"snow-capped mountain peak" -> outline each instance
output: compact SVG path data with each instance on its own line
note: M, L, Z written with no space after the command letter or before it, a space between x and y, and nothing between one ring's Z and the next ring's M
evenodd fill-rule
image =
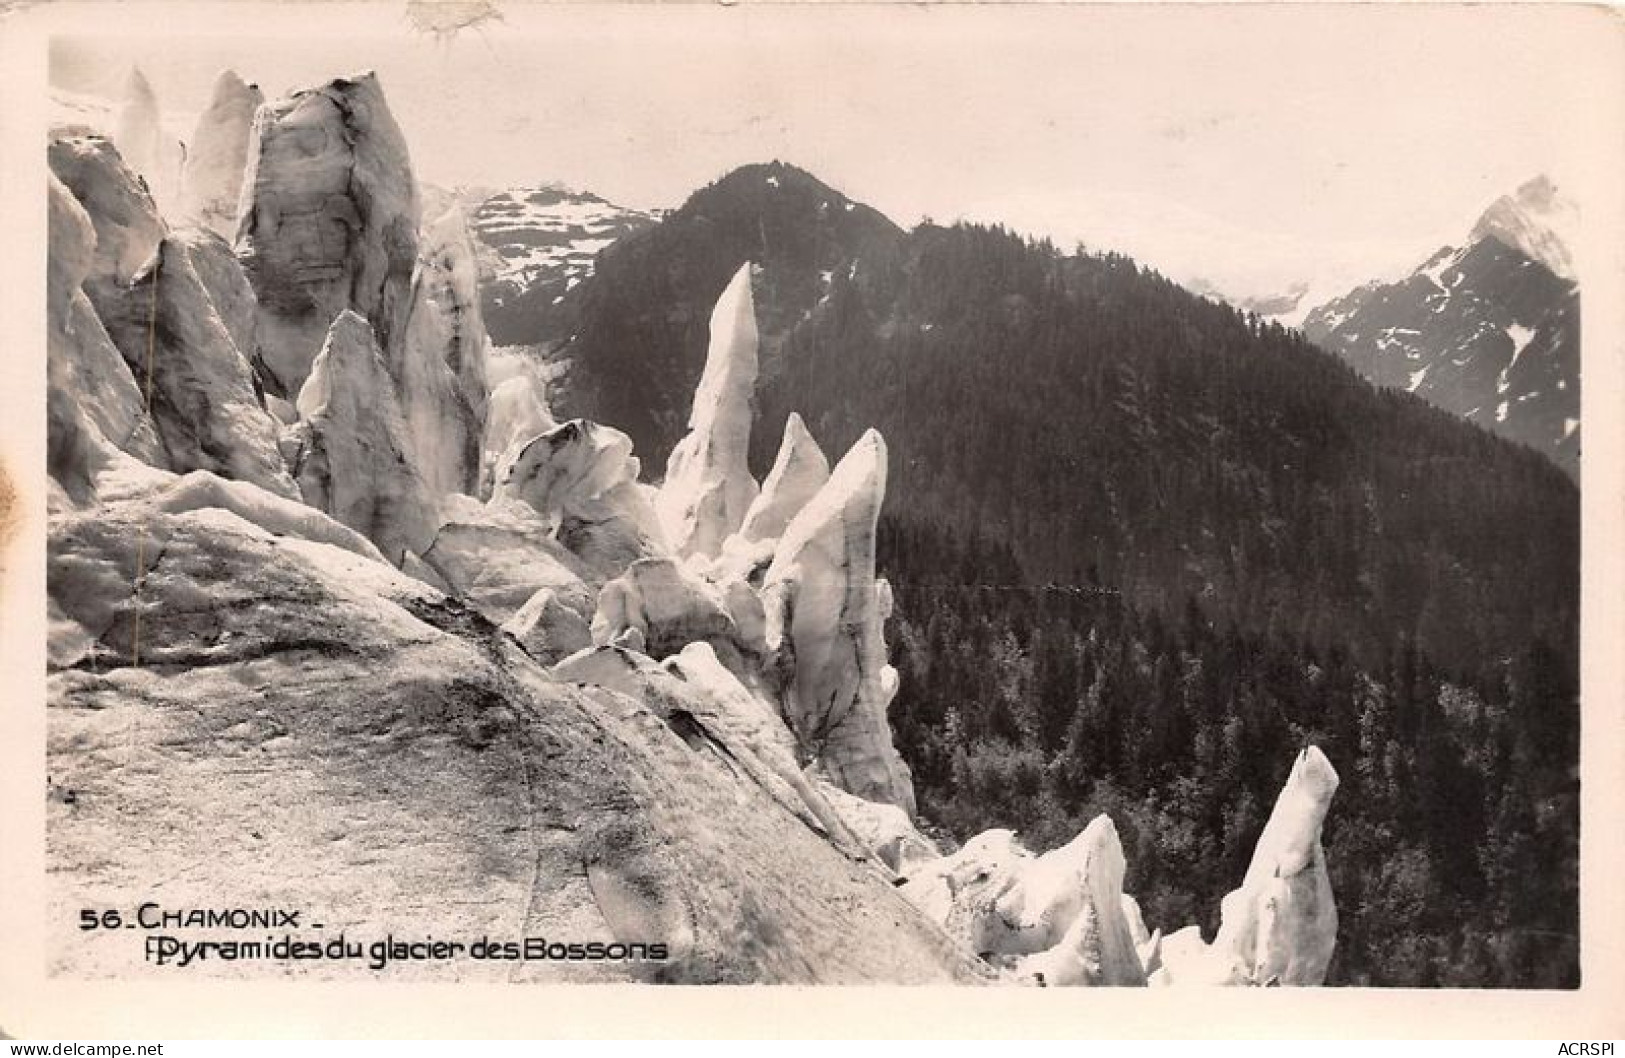
M1493 237L1548 267L1555 274L1572 282L1576 279L1571 250L1578 234L1579 212L1577 205L1559 190L1549 177L1540 175L1527 182L1510 195L1503 195L1481 215L1470 236L1470 242L1476 242L1485 237Z
M494 278L520 289L551 280L578 281L590 272L593 256L621 236L655 221L655 214L617 206L594 194L552 183L537 186L511 189L494 194L475 207L471 225L480 240L495 250L499 259Z
M1547 177L1538 177L1489 206L1462 247L1442 247L1406 277L1395 281L1369 283L1310 310L1301 328L1309 339L1337 353L1377 385L1404 390L1506 437L1533 446L1574 474L1579 460L1579 296L1565 235L1571 235L1578 212Z

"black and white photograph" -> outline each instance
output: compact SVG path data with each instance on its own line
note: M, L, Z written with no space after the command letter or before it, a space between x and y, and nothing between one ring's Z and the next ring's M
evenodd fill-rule
M39 421L32 463L6 462L18 549L4 561L9 596L40 566L25 667L6 740L40 835L35 923L45 981L94 984L929 985L1002 989L1246 989L1499 991L1581 997L1617 955L1617 864L1620 687L1589 677L1599 638L1582 629L1582 515L1622 509L1604 419L1619 411L1617 315L1592 316L1619 285L1620 20L1615 9L1556 4L567 5L415 0L401 5L123 5L41 13L37 64L8 73L7 127L31 146L3 193L39 217L40 254L15 254L34 388L9 392L8 416Z

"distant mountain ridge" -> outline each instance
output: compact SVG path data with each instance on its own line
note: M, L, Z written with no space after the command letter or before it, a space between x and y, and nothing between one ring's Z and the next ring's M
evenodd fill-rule
M573 190L557 183L478 194L470 207L470 228L480 244L491 252L484 254L491 276L482 286L483 306L488 328L498 344L528 344L525 321L532 303L550 304L591 273L597 254L618 239L655 223L660 213L621 207L590 192Z
M1573 979L1576 898L1570 738L1577 729L1579 490L1552 462L1405 393L1374 387L1345 362L1284 327L1195 295L1119 254L1067 254L999 227L922 225L908 232L792 165L749 165L718 180L653 226L608 246L592 274L535 318L535 339L565 367L550 395L556 414L614 422L631 434L647 480L658 481L687 422L707 343L707 310L744 261L752 261L761 346L750 469L765 476L791 409L825 452L846 450L870 424L885 436L891 469L876 559L896 598L888 628L901 684L888 715L926 817L963 841L990 826L1012 827L1040 847L1055 847L1097 810L1128 820L1126 844L1159 842L1160 856L1132 860L1150 921L1190 921L1181 893L1218 893L1209 863L1243 851L1262 797L1279 780L1257 766L1306 741L1333 747L1355 817L1338 819L1328 852L1343 918L1333 983L1562 983ZM1552 806L1539 823L1519 814L1535 803ZM1177 831L1190 839L1179 855L1163 839Z
M1564 233L1572 231L1576 211L1546 177L1538 177L1491 205L1475 225L1464 246L1443 248L1408 276L1395 282L1368 284L1308 312L1302 330L1309 339L1338 354L1377 385L1411 392L1498 435L1534 447L1573 475L1578 473L1580 446L1580 298Z
M1565 520L1574 513L1575 494L1511 451L1413 400L1374 393L1343 365L1281 329L1200 299L1121 256L1067 256L999 229L920 227L909 233L791 165L742 167L701 191L663 221L608 248L594 273L542 316L535 334L569 365L553 397L558 414L618 422L655 479L684 427L705 347L705 310L742 260L758 261L756 288L763 343L754 465L764 474L786 412L797 407L822 444L849 446L863 423L877 422L910 472L898 494L897 516L1001 541L1034 580L1081 583L1093 574L1142 601L1178 610L1174 584L1221 600L1244 622L1275 620L1263 600L1292 598L1311 579L1337 637L1389 637L1397 620L1451 656L1456 634L1413 593L1415 568L1382 587L1360 572L1356 554L1401 545L1401 527L1428 523L1414 508L1432 475L1517 479L1524 500ZM1506 534L1500 563L1547 570L1558 596L1573 577L1566 556L1526 537L1526 527ZM1324 532L1362 539L1335 563L1317 529L1259 531L1273 518L1317 522L1346 501L1349 506ZM1503 509L1486 488L1448 511L1452 534ZM1476 607L1523 609L1532 601L1475 575ZM1436 556L1405 561L1456 563L1434 524ZM1327 582L1330 567L1346 568L1338 587ZM1324 492L1324 510L1302 505Z
M549 397L559 415L599 417L630 434L645 465L658 477L669 450L686 428L691 394L703 364L710 306L742 261L756 262L755 299L762 340L760 372L764 382L781 373L785 338L827 299L836 281L867 262L897 251L905 233L878 211L854 201L799 168L774 162L741 167L697 192L658 224L613 243L601 254L594 275L568 291L557 303L529 297L524 342L544 345L550 357L568 365Z

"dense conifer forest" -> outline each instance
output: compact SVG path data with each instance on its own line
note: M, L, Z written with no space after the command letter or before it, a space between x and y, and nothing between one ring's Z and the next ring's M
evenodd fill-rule
M1548 461L1403 394L1378 390L1296 334L1195 296L1119 254L1072 253L995 228L923 224L908 234L795 169L777 164L744 168L698 194L663 223L606 250L596 275L533 321L536 338L571 364L555 406L627 427L655 478L682 426L704 353L707 308L740 260L756 259L764 341L753 464L765 473L789 410L799 411L832 460L871 424L888 439L891 469L879 559L898 600L887 638L902 679L892 724L915 778L924 824L951 843L989 827L1012 827L1036 850L1067 842L1098 811L1112 814L1128 850L1128 883L1153 927L1200 921L1211 938L1221 897L1239 878L1296 749L1318 743L1343 777L1324 835L1341 922L1331 984L1572 987L1577 981L1579 491Z

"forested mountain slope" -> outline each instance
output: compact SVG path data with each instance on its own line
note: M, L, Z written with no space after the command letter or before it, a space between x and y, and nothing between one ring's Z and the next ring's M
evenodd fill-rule
M1295 334L1201 299L1120 256L1067 255L995 228L923 226L907 234L792 168L779 165L742 169L697 195L658 226L617 243L546 324L571 366L560 410L627 424L653 477L679 434L704 350L704 310L742 259L756 259L765 339L753 466L765 473L786 414L796 408L826 450L844 450L871 423L887 436L896 473L884 514L881 565L894 584L902 688L891 713L927 818L962 837L988 825L1015 826L1040 845L1076 834L1076 821L1109 807L1128 845L1163 851L1130 859L1151 922L1186 920L1208 906L1256 837L1284 749L1316 739L1345 774L1347 811L1326 832L1346 934L1331 974L1341 982L1561 984L1576 980L1578 489L1548 461L1401 393L1379 390Z

